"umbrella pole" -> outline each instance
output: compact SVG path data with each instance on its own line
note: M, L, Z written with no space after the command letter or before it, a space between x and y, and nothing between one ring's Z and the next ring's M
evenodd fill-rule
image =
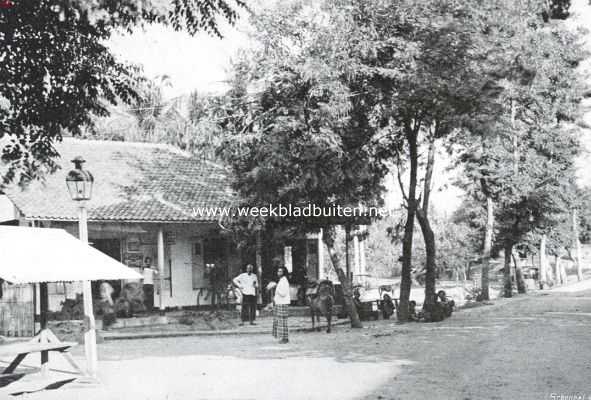
M48 287L46 281L39 284L39 294L40 310L40 325L41 329L40 334L40 340L44 341L45 336L44 335L47 328L48 312ZM43 374L46 374L48 370L49 352L47 351L41 351L41 370Z
M38 311L38 284L34 283L32 285L31 283L32 290L33 322L33 336L37 336L39 333L41 329L40 328L40 311Z

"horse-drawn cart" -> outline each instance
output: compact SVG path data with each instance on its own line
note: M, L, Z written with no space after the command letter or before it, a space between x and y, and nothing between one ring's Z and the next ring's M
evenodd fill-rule
M394 292L393 285L380 285L376 287L368 287L361 285L356 285L354 288L354 299L359 315L361 319L379 319L380 313L383 319L389 319L396 307L394 303L397 299L394 298Z

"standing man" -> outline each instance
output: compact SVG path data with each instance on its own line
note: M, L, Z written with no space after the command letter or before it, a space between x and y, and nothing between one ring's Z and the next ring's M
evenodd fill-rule
M141 273L143 277L143 281L144 303L147 311L150 312L153 310L154 304L154 276L159 271L151 266L151 257L145 257L144 261L144 265L142 268Z
M245 272L234 278L233 283L241 292L242 296L242 303L241 318L242 322L238 325L242 326L248 319L250 325L255 325L254 321L256 313L256 291L258 287L258 280L257 275L253 273L253 264L247 264Z

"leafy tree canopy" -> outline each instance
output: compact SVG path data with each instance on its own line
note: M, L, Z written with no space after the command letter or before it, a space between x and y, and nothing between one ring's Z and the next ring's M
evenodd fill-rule
M121 0L117 1L97 0L22 0L0 10L0 43L2 50L0 57L0 136L4 166L0 171L3 185L13 180L26 181L56 167L53 159L58 155L53 145L65 131L77 134L83 126L93 123L91 116L104 116L108 114L108 104L129 103L140 98L137 89L141 73L138 67L119 62L104 43L118 29L131 30L145 23L163 23L193 33L203 31L220 36L220 18L234 24L237 18L237 8L246 6L242 0L174 0L170 3L154 0Z
M581 82L575 68L586 55L580 47L578 35L560 25L549 25L538 15L539 2L505 2L499 1L487 3L491 7L496 7L497 14L486 11L474 14L480 28L480 67L491 79L491 86L498 87L498 94L464 132L467 136L458 135L456 144L462 143L463 152L460 159L464 172L464 187L474 200L482 202L489 195L496 204L496 244L502 246L505 241L535 248L542 234L549 235L549 248L558 248L568 242L569 211L575 206L574 158L579 150L578 132L573 123L577 118L582 95Z
M321 40L333 37L335 29L323 20L322 10L313 2L298 1L264 10L253 21L261 50L245 56L235 64L231 80L233 87L227 95L226 119L221 122L222 128L229 133L220 149L221 157L231 165L236 178L235 186L241 194L244 202L250 205L270 204L303 205L313 203L318 206L371 204L379 204L382 187L381 179L387 170L379 161L371 142L376 130L370 118L372 109L379 100L375 93L362 87L362 82L335 68L329 55L340 50L331 40ZM302 230L309 229L305 220L291 221Z

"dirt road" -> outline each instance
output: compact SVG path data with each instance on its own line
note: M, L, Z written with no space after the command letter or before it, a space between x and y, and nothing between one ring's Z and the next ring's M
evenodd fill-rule
M401 347L396 351L397 357L412 360L414 364L366 397L368 399L509 399L560 399L591 398L591 292L526 297L502 302L494 306L484 307L459 312L451 319L437 325L414 327L408 333L407 342L398 338L391 340Z
M99 346L102 385L91 387L70 383L59 389L27 394L23 398L34 399L257 399L512 399L566 399L575 394L584 394L586 399L591 399L591 291L528 296L455 313L451 319L435 324L416 323L400 325L390 321L369 322L361 331L338 326L333 333L300 333L292 335L290 345L277 345L270 336L194 337L136 340L104 343ZM5 393L18 387L13 384L1 389Z

